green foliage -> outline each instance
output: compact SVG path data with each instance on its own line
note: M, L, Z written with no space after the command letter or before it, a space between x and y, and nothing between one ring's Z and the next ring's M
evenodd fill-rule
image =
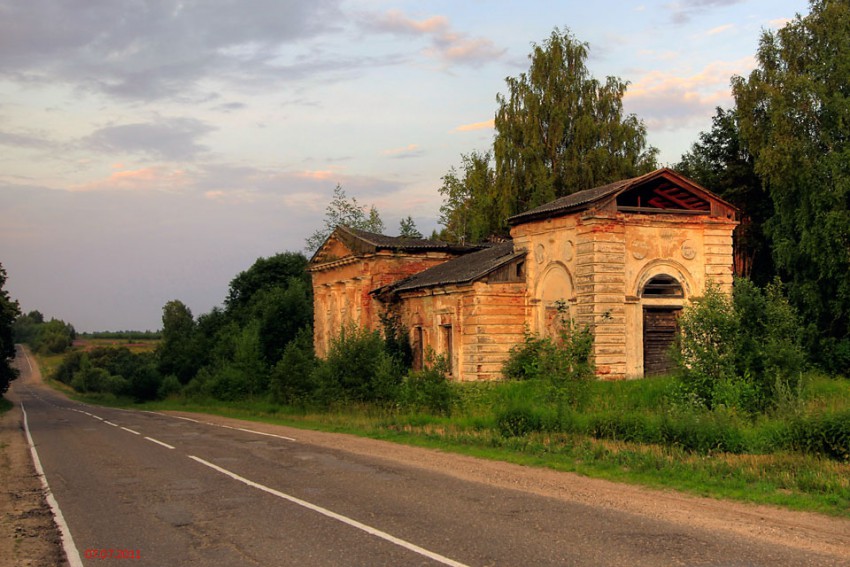
M800 324L796 313L784 295L781 283L777 280L761 289L748 280L740 279L735 282L733 297L726 296L716 285L709 285L703 297L694 299L692 305L685 309L679 321L680 331L674 351L683 398L695 406L736 408L752 413L787 405L799 398L800 378L806 359L800 344Z
M694 180L739 208L741 224L736 228L734 241L737 275L748 277L760 285L767 284L775 273L769 244L764 232L764 225L774 212L773 203L755 171L754 159L741 139L738 118L736 110L724 110L718 107L712 121L712 130L700 134L699 141L693 144L690 151L682 156L682 161L674 166L677 171Z
M5 269L0 263L0 397L6 392L11 381L17 377L17 371L12 367L11 362L15 355L15 343L13 335L13 324L20 312L18 303L12 300L7 291L4 289L7 277Z
M825 413L800 417L792 422L791 431L791 444L794 449L809 453L828 456L830 458L841 461L850 461L850 409L835 413Z
M733 87L742 139L755 159L755 169L773 202L775 213L766 224L765 230L771 241L774 262L788 289L789 297L807 323L807 347L814 360L828 369L841 372L850 366L850 201L850 107L847 88L850 80L850 3L827 0L811 0L809 15L795 18L779 31L763 31L757 55L758 66L747 78L733 77Z
M172 300L164 305L162 319L163 325L161 342L156 349L159 357L159 372L163 375L176 375L183 385L190 380L196 371L195 352L193 348L192 340L195 329L195 323L190 309L185 304L178 300Z
M80 350L73 350L67 353L52 374L51 378L71 386L76 390L83 393L107 393L119 396L127 396L138 402L158 399L162 381L161 376L157 370L156 357L151 353L134 353L125 347L99 347L87 352Z
M227 315L242 324L249 318L259 295L277 289L285 289L302 284L309 290L310 286L310 276L306 271L308 260L303 254L295 252L278 253L268 258L258 258L248 270L241 272L231 280L225 303Z
M497 427L500 434L505 437L521 437L533 432L537 432L543 430L543 417L539 409L529 405L521 405L508 407L498 412L496 419Z
M408 216L405 218L401 219L399 229L399 236L403 238L416 239L422 239L423 235L418 229L412 217Z
M61 354L70 348L76 336L76 332L73 326L61 320L53 318L45 323L44 316L38 311L32 311L18 317L13 324L14 340L20 343L27 344L36 352L43 354Z
M540 337L527 332L523 343L512 348L502 371L505 378L517 380L545 380L551 387L551 395L560 402L575 406L581 405L584 401L588 383L594 378L595 372L592 359L593 341L593 333L589 327L579 328L575 322L568 317L566 305L561 301L558 306L557 337Z
M684 395L697 405L711 407L715 405L714 396L715 386L736 380L736 352L740 321L735 312L731 297L724 293L715 284L709 284L703 297L693 299L691 305L685 309L679 319L679 332L673 355L678 367L678 371Z
M647 145L645 126L636 116L623 114L622 100L627 84L614 77L608 77L604 83L592 77L586 66L589 44L580 42L568 31L555 28L545 42L533 45L528 72L507 79L508 95L497 94L498 108L495 119L494 155L496 164L496 202L500 207L497 218L502 221L510 216L571 193L650 171L655 167L656 149Z
M313 314L311 287L300 278L292 277L283 285L265 289L257 293L251 301L251 319L259 322L259 336L261 356L268 365L274 365L281 357L287 344L294 340L300 330L312 324Z
M318 401L327 404L346 401L365 402L388 402L396 399L404 369L401 364L387 352L384 341L378 332L349 326L341 329L340 335L333 339L326 359L319 362L313 375L318 387Z
M402 406L418 411L427 411L436 415L450 415L457 400L457 393L448 378L449 372L448 362L445 356L435 355L432 350L428 352L426 368L408 373L401 385L399 401Z
M495 173L491 165L492 159L491 151L483 153L474 151L469 154L462 154L460 171L453 166L442 178L443 185L438 189L443 198L443 203L440 208L439 223L444 227L439 237L447 241L461 244L479 242L494 234L502 233L502 224L495 201Z
M294 340L287 344L280 359L272 370L270 377L269 390L272 402L292 404L304 403L310 399L315 390L315 385L313 381L313 373L317 364L313 348L312 329L308 326L301 329L297 334Z
M341 186L337 185L334 191L332 199L326 209L324 224L323 228L316 231L306 239L306 251L311 252L317 250L337 226L341 225L376 233L383 233L384 225L377 210L374 205L368 208L359 204L355 197L348 198Z

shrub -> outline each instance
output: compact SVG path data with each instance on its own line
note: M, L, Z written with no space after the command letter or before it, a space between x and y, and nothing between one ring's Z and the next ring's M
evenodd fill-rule
M386 402L396 398L403 373L402 365L386 351L384 341L378 332L349 326L342 329L339 336L332 341L327 358L317 364L312 376L318 388L317 395L318 401L327 404L340 401L369 401Z
M315 390L315 385L312 378L316 363L312 340L312 332L309 326L298 331L294 340L288 343L284 349L281 359L272 370L269 381L269 391L272 401L279 403L289 403L302 402L309 398Z
M428 366L424 370L410 372L403 381L399 400L404 406L417 410L425 410L435 414L450 415L452 408L458 397L453 386L448 379L448 362L444 356L435 356L432 352L428 352Z
M588 384L594 377L594 367L592 359L593 335L590 328L586 326L580 329L567 315L566 305L562 302L558 303L557 338L540 337L527 332L523 343L511 349L508 360L503 367L503 375L509 379L522 380L546 380L551 386L551 395L560 405L565 403L574 407L582 406L588 392Z
M791 428L792 447L797 450L810 453L823 455L836 460L845 461L850 461L850 411L846 410L842 412L817 414L799 418L793 421Z
M505 437L521 437L533 432L541 431L543 424L543 417L541 411L530 405L521 405L507 408L497 413L496 419L497 427L501 435Z
M679 321L680 329L673 352L683 400L710 409L719 407L736 408L752 413L783 407L792 407L800 394L800 379L805 361L800 341L800 325L796 313L783 295L781 282L777 280L761 290L745 278L735 281L734 295L730 298L715 285L709 284L703 297L694 299L692 305L686 308Z

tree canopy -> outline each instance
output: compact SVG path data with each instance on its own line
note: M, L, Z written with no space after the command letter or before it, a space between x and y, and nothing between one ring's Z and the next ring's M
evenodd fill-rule
M384 229L384 224L377 210L374 205L367 207L358 203L355 197L348 197L339 183L335 188L332 199L326 208L325 218L323 227L315 231L311 236L306 239L306 251L312 252L318 249L337 226L341 225L376 233L382 233Z
M701 133L699 139L675 166L676 170L719 195L740 209L741 213L740 224L735 233L734 245L737 275L751 278L756 284L765 285L773 279L774 271L770 248L764 234L764 224L773 215L773 204L769 195L763 188L754 166L754 159L741 140L739 130L737 112L717 107L710 131Z
M7 390L10 382L17 377L17 371L11 366L11 362L15 355L15 347L12 326L20 311L18 303L12 299L5 287L7 276L5 269L0 263L0 395L4 394Z
M771 241L774 261L792 299L810 328L809 347L827 367L847 369L850 360L850 3L826 0L811 0L811 12L805 17L798 16L779 31L763 31L757 55L758 67L747 77L733 77L733 89L739 120L741 137L754 157L755 170L773 201L775 212L764 228Z
M657 150L647 144L645 125L634 115L624 115L622 101L628 84L615 77L607 77L603 83L593 77L586 66L589 45L579 41L568 31L555 28L543 43L533 45L528 72L506 79L508 94L498 94L493 151L495 173L489 173L489 153L464 156L463 176L453 169L443 178L444 210L441 210L449 235L459 240L469 236L476 238L492 234L507 235L506 219L510 216L574 192L654 170Z

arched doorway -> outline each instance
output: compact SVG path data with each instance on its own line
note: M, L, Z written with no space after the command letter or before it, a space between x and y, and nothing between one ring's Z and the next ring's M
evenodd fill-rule
M643 306L643 359L645 376L659 375L669 373L673 368L673 362L670 356L670 348L674 341L678 327L678 317L681 312L684 293L681 283L674 277L667 274L660 274L653 277L646 283L641 291L641 302Z
M570 317L570 312L559 314L559 307L568 306L573 294L572 280L568 271L562 264L555 262L548 266L538 284L536 294L538 301L538 331L542 336L551 337L558 337L559 316Z

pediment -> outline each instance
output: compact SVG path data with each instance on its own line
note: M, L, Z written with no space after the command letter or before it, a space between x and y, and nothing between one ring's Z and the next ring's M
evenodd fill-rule
M314 265L337 261L348 257L352 257L357 255L340 236L335 230L316 252L309 262Z
M705 196L699 195L678 184L663 178L659 178L647 183L630 189L617 196L616 200L618 209L627 208L673 210L707 212L711 211L711 203Z

